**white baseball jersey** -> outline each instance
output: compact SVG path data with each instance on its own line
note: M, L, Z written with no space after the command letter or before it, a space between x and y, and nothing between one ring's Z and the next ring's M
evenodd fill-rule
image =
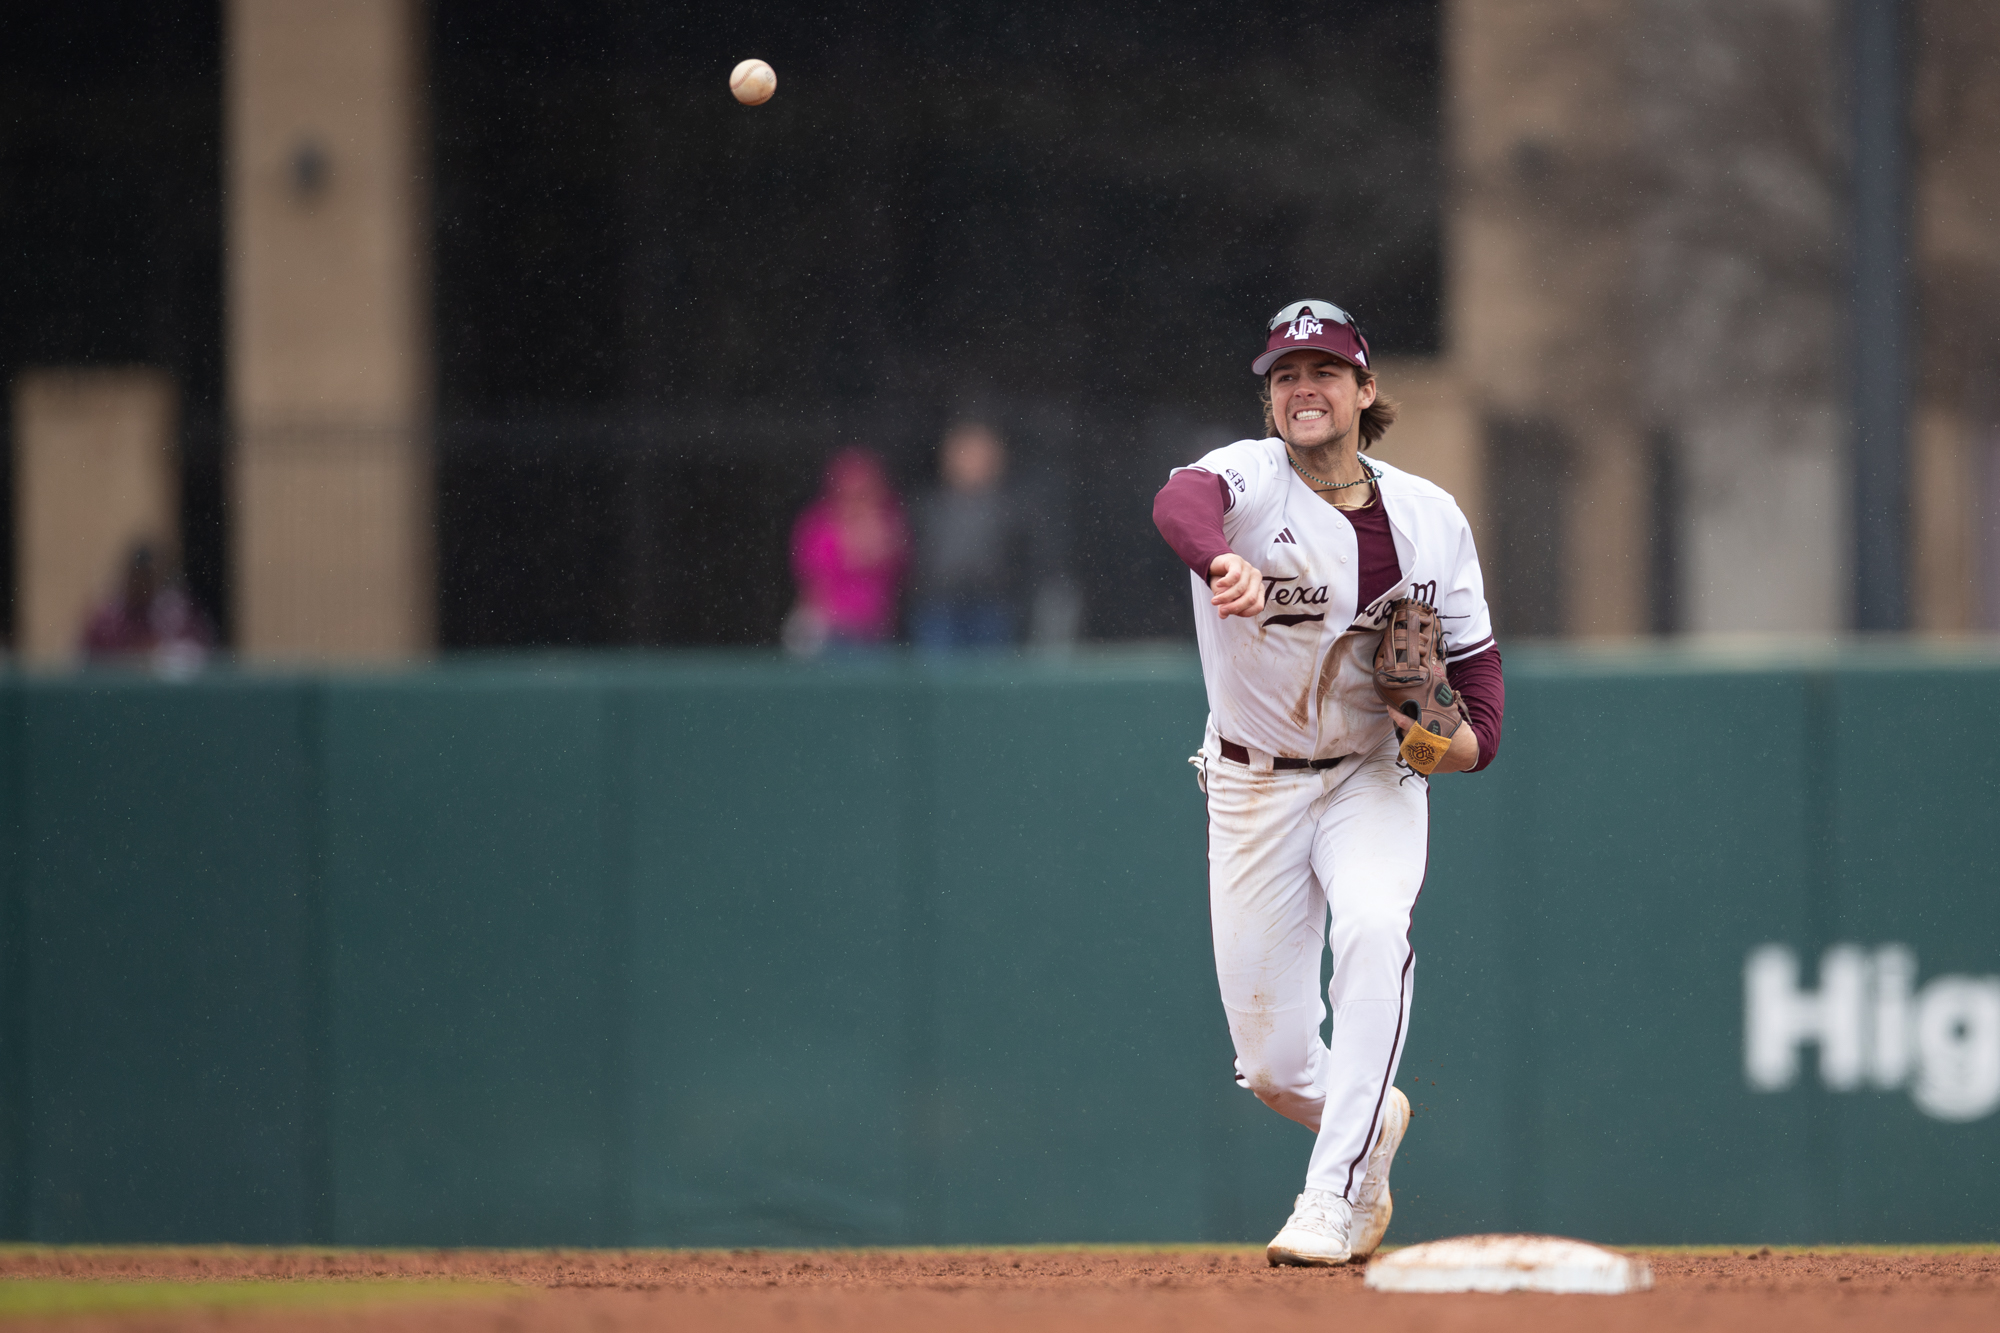
M1357 606L1360 570L1356 532L1343 514L1311 489L1291 467L1282 439L1240 441L1212 451L1191 466L1223 478L1232 500L1222 523L1230 549L1259 568L1266 578L1266 608L1257 618L1219 618L1204 579L1190 572L1200 654L1213 727L1221 737L1277 756L1314 759L1371 751L1393 732L1385 708L1373 691L1373 660L1389 602L1410 596L1438 607L1450 663L1484 652L1495 642L1470 526L1451 495L1428 481L1372 458L1403 577L1369 607Z

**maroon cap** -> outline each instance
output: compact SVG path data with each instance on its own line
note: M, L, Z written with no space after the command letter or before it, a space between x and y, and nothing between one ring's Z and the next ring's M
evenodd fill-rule
M1266 350L1252 364L1253 373L1262 377L1279 358L1289 352L1302 349L1315 349L1329 352L1357 366L1368 367L1368 344L1358 325L1346 311L1329 301L1307 300L1288 305L1270 320Z

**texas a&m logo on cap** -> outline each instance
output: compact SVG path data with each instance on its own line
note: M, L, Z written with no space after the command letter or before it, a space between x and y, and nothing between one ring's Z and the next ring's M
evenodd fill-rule
M1288 339L1303 341L1323 331L1323 322L1313 315L1309 306L1291 322L1285 335Z

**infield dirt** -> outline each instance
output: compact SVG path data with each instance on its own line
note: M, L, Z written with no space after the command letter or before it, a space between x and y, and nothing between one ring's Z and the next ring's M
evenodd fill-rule
M1589 1329L1716 1329L1758 1333L1811 1328L1935 1333L2000 1327L2000 1250L1647 1251L1657 1282L1652 1292L1620 1297L1387 1295L1365 1290L1362 1269L1269 1269L1260 1251L1236 1248L666 1252L654 1251L360 1251L217 1249L68 1249L23 1247L0 1250L0 1282L189 1283L231 1288L229 1303L6 1318L9 1328L273 1331L283 1329L551 1333L670 1329L678 1333L800 1333L821 1328L873 1333L1084 1333L1153 1333L1157 1330L1325 1333L1338 1328L1435 1333L1553 1333ZM366 1284L372 1299L311 1310L295 1299L267 1310L243 1301L242 1283ZM412 1284L405 1298L384 1283Z

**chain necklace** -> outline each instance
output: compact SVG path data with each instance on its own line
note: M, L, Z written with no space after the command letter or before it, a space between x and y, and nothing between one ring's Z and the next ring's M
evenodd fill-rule
M1288 459L1296 472L1317 490L1326 491L1346 489L1366 484L1379 479L1382 474L1373 470L1365 459L1358 452L1355 456L1357 461L1361 466L1364 474L1362 478L1354 482L1344 483L1333 483L1325 481L1305 469L1290 452L1288 447L1287 452Z

